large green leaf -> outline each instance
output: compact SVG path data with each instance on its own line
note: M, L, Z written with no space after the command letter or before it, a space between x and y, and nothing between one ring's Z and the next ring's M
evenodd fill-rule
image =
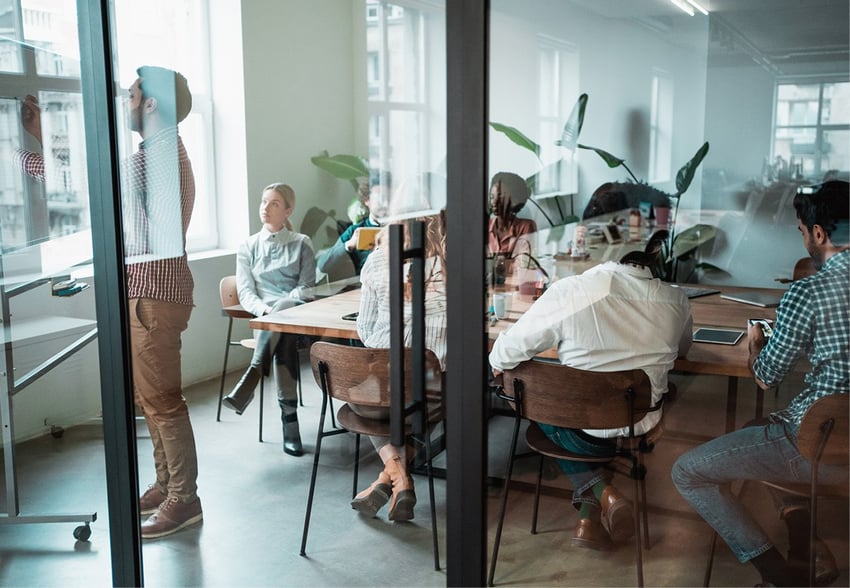
M699 166L709 150L709 143L705 142L698 150L694 156L678 171L676 178L676 184L677 194L682 194L687 190L691 183L695 174L696 169Z
M581 144L577 145L581 149L591 150L595 152L605 161L609 168L615 168L623 165L625 160L619 158L613 155L608 152L601 149Z
M510 140L516 144L534 153L539 159L540 150L540 146L516 128L499 123L494 122L490 122L490 126L495 130L504 134Z
M570 150L574 150L576 146L583 124L588 96L586 93L582 93L579 97L571 112L571 113L564 126L560 139L556 140L555 144Z
M330 156L326 150L319 155L311 158L312 163L321 169L341 180L356 180L357 178L369 176L369 170L365 160L366 159L359 156L342 154Z

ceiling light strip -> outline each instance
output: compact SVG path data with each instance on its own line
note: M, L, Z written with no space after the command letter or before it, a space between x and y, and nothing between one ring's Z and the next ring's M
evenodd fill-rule
M706 9L695 0L687 0L688 4L689 4L695 8L704 15L708 15L709 14L707 9Z
M670 0L670 2L689 15L692 16L695 14L693 8L682 0Z

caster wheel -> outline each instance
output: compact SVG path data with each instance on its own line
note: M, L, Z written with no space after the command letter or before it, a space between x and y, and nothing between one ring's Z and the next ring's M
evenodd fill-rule
M87 524L75 528L73 534L74 538L78 540L83 542L88 541L91 535L91 527Z

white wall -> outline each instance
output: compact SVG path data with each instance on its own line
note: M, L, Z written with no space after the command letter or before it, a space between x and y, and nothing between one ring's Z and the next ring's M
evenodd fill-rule
M537 137L537 35L542 34L574 46L579 54L579 92L589 94L584 125L579 142L606 150L624 160L640 180L647 179L652 72L655 67L669 72L674 82L674 130L671 166L674 174L702 144L706 86L707 19L686 22L687 44L680 39L681 30L674 28L667 34L654 30L631 18L607 18L571 2L543 0L532 5L511 0L494 1L491 20L490 120L517 127L539 143L554 141L558 137ZM626 180L629 175L621 168L612 170L593 152L580 150L578 154L579 168L579 190L574 203L579 217L594 189L604 182ZM490 130L490 171L514 171L525 177L538 170L539 164L533 155L508 141L503 135ZM698 203L699 181L697 177L688 196ZM565 98L567 114L578 98L577 94ZM655 186L666 191L673 191L672 181Z
M310 206L337 211L337 218L345 218L345 208L354 194L350 185L335 179L312 164L309 159L326 149L331 155L339 153L366 154L366 116L365 39L355 39L354 30L365 27L364 6L354 0L280 0L273 2L242 2L245 81L245 112L247 140L247 164L251 231L258 231L260 224L256 213L263 187L274 181L283 181L293 186L298 204L291 220L296 228Z

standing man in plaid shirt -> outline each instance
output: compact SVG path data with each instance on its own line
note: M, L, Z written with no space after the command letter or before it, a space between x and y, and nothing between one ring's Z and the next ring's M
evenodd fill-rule
M749 326L749 364L757 385L765 389L779 384L805 352L812 368L805 376L806 387L794 397L785 409L771 414L766 420L752 422L740 430L716 438L683 454L673 466L672 477L680 493L726 542L741 563L750 561L761 575L763 585L788 586L807 585L809 514L806 506L786 500L779 513L788 526L789 548L787 561L729 488L733 480L756 480L806 483L810 477L811 463L801 456L796 444L798 430L804 414L815 401L826 395L848 393L848 350L850 346L850 304L850 191L845 181L828 181L810 193L799 191L793 202L803 243L818 270L816 274L792 283L777 309L777 318L773 335L767 341L760 325ZM839 576L835 559L822 541L816 540L814 547L816 564L815 585L828 585ZM847 484L848 470L843 466L822 464L818 469L820 482L831 484Z
M198 468L195 441L181 382L181 334L187 327L193 305L193 281L185 250L185 241L195 199L195 182L191 164L176 126L190 113L192 98L186 80L180 73L158 67L144 66L137 70L138 78L129 89L128 106L130 128L143 138L138 150L126 162L121 176L133 375L136 403L143 412L152 439L156 480L140 498L140 513L150 517L141 525L142 538L154 538L168 535L202 520L201 503L196 493Z
M144 414L153 445L156 480L140 498L140 513L149 517L141 526L142 538L158 538L202 521L201 503L196 493L198 468L195 442L181 381L181 334L187 327L193 305L193 281L185 250L185 239L195 199L195 184L191 163L176 127L191 111L192 97L184 75L162 67L144 66L137 70L138 78L130 88L127 102L130 128L142 137L138 151L125 161L121 174L124 239L127 273L132 360L135 402ZM44 157L41 153L20 150L14 154L16 164L33 179L45 181ZM22 105L23 128L41 144L40 109L36 97L28 95Z

